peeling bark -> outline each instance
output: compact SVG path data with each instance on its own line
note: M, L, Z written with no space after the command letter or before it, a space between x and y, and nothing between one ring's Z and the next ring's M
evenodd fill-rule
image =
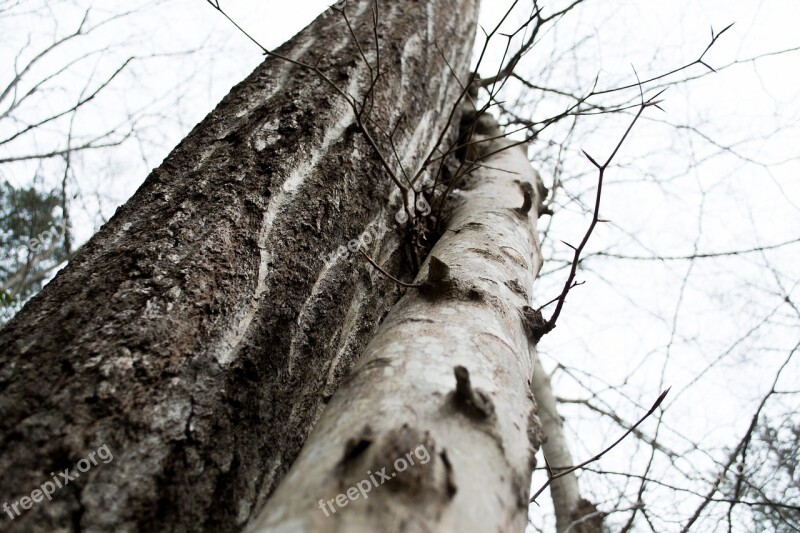
M97 466L57 492L51 502L40 503L4 525L18 531L159 531L236 530L258 511L298 453L310 429L384 315L399 296L397 289L358 260L337 259L326 266L320 259L368 230L378 237L370 253L401 276L401 239L393 219L399 199L375 152L355 128L353 112L317 74L271 57L230 93L151 174L139 190L78 253L73 261L0 332L0 501L14 502L105 443L113 453L113 462ZM416 172L461 91L434 43L438 43L458 73L467 71L475 29L477 0L416 0L382 0L379 28L383 74L375 92L372 117L386 129L404 116L394 139L408 169ZM369 89L368 70L341 16L321 17L277 51L283 55L313 64L357 98ZM365 54L375 61L371 1L348 2L349 17Z
M535 225L541 200L539 175L529 165L524 149L503 139L472 145L466 157L479 157L508 147L481 160L481 166L465 176L454 193L446 229L417 278L420 289L410 289L388 315L351 374L332 399L297 460L249 531L278 532L344 531L523 531L526 525L530 478L542 434L530 383L534 365L534 343L522 309L531 303L532 287L542 261ZM485 115L478 122L474 141L499 135L495 121ZM366 486L366 481L380 471L390 477L361 495L349 488ZM369 436L353 455L352 441L363 442L364 434ZM417 463L401 470L403 458ZM420 455L431 457L423 465Z

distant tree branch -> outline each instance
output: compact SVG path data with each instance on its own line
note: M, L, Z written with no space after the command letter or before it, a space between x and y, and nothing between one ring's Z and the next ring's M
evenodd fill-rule
M535 502L536 498L551 484L554 479L565 476L582 468L598 460L624 440L629 435L633 433L639 425L645 421L658 407L666 397L670 390L669 388L662 392L648 411L630 428L619 438L601 452L589 459L577 465L568 467L566 466L548 466L551 469L560 471L552 475L549 478L529 500L531 502Z

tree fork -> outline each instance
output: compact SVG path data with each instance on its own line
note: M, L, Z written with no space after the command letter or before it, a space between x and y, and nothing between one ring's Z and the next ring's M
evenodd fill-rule
M399 293L394 285L351 253L355 264L341 258L328 265L318 259L372 228L379 236L370 253L395 273L402 264L393 216L400 202L376 151L354 127L353 109L315 72L271 56L231 92L150 175L138 191L77 254L72 262L0 332L0 496L10 502L20 498L104 444L113 452L113 462L98 465L57 491L51 502L36 505L7 524L25 531L80 530L237 530L255 514L288 469L330 397ZM478 0L418 0L410 10L406 0L382 0L378 28L374 28L368 0L347 3L352 36L342 16L320 17L277 51L280 55L314 65L356 98L370 92L372 122L398 125L393 143L413 174L428 155L462 89L434 44L438 43L457 74L466 78L476 25ZM376 52L365 45L380 35L381 78L374 89L355 35L368 61ZM379 137L375 142L389 154L389 142Z
M297 460L249 531L265 532L342 531L523 531L526 525L530 477L542 435L530 383L536 351L524 309L531 304L533 284L542 262L535 225L542 200L540 176L529 165L525 148L502 138L493 117L473 114L464 126L474 133L461 178L447 214L446 230L434 247L415 282L419 289L410 289L389 313L351 374L331 400Z

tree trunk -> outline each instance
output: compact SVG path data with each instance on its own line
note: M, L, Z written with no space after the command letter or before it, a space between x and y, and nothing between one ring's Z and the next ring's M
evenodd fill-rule
M541 436L530 381L534 366L534 339L529 321L532 286L542 261L535 225L542 187L537 173L531 168L524 149L505 140L486 141L500 134L492 117L483 114L477 122L474 140L485 140L466 149L468 158L482 159L457 187L444 234L436 244L416 281L422 286L409 290L390 312L349 377L333 397L299 457L251 529L264 532L479 531L523 531L526 526L530 478Z
M542 450L551 470L555 474L574 465L563 428L563 422L557 411L555 398L550 380L538 358L535 363L532 389L539 408L539 414L545 439L542 444ZM581 497L577 478L573 472L553 480L549 487L556 515L556 533L599 533L603 531L602 526L603 515L599 513L594 505Z
M236 530L258 510L295 458L328 399L349 372L375 328L399 295L395 286L351 254L326 264L319 259L367 231L376 237L371 253L396 272L401 270L403 241L394 220L398 197L377 156L355 124L352 110L317 73L271 57L225 98L153 172L138 191L80 251L72 262L0 332L0 498L11 505L68 467L73 474L79 461L106 445L114 459L96 465L53 494L52 501L37 504L6 522L12 530L159 531ZM371 1L348 2L348 15L361 47L356 45L341 15L321 17L278 50L280 54L315 65L356 99L367 93L371 79L360 48L375 67L374 33L381 37L381 76L374 95L371 118L387 130L400 121L394 140L406 169L415 172L437 139L461 90L449 67L465 78L475 31L478 0L417 0L410 10L407 0L381 0L378 29L374 32ZM376 133L377 143L389 154L388 142Z

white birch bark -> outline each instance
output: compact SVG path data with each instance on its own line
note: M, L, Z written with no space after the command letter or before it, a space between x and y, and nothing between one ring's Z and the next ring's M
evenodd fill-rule
M530 480L541 429L529 383L534 369L534 346L526 330L523 308L531 303L532 286L542 262L536 230L539 178L528 162L524 148L516 146L485 157L455 192L446 230L417 276L421 289L410 289L391 311L352 372L333 397L298 458L259 517L252 523L251 531L290 532L315 531L524 531ZM499 133L493 120L484 116L475 132L486 139ZM489 154L511 143L500 140L480 144L480 154Z

